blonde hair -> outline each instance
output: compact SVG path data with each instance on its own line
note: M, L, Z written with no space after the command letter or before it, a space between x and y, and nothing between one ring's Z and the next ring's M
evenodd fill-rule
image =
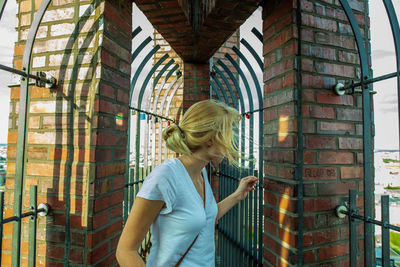
M212 100L205 100L193 104L184 114L179 124L172 124L164 130L162 136L166 143L167 148L181 154L190 154L198 149L202 145L211 139L219 145L225 157L231 162L237 164L237 160L239 156L237 147L237 143L234 132L234 128L242 117L236 109L230 107L223 103Z

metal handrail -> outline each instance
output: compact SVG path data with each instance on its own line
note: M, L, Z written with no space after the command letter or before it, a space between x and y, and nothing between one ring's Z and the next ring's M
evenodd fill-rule
M370 217L357 214L354 210L349 210L346 202L340 205L335 208L336 215L340 218L344 218L346 215L353 219L355 219L366 222L371 223L393 230L400 232L400 227L389 223L386 221L380 221ZM343 214L344 216L340 215Z
M23 213L22 213L20 217L18 216L12 216L4 219L0 221L0 224L4 225L5 224L10 222L17 221L21 220L21 219L26 217L39 215L42 216L47 216L50 210L50 209L49 205L45 203L41 203L36 210L37 211L31 211Z
M22 70L19 70L0 64L0 70L2 70L23 76L24 78L28 78L35 79L36 81L36 85L40 87L44 87L45 86L49 88L54 88L57 84L57 79L51 76L48 80L46 77L46 74L43 72L37 72L37 76L26 72Z

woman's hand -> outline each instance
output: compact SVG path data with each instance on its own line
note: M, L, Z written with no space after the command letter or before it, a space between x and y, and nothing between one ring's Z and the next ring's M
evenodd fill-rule
M245 199L247 195L250 191L254 191L258 180L258 178L254 176L247 176L249 177L242 178L240 181L240 183L234 194L236 195L239 200L241 200Z

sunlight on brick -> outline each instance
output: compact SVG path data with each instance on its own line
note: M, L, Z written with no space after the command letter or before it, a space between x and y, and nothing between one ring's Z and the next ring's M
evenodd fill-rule
M286 138L288 134L289 124L289 117L287 116L280 116L279 120L279 124L278 137L279 142L283 142Z

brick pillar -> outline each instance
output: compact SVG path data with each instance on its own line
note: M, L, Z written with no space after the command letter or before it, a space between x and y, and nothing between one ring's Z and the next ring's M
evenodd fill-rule
M343 11L337 1L301 1L301 23L296 19L297 11L296 1L285 0L281 1L266 1L263 5L264 105L265 109L264 118L265 199L264 204L265 226L264 239L264 266L286 266L298 264L301 251L298 247L303 246L303 263L314 265L345 266L349 264L349 250L348 223L347 219L338 219L333 211L338 204L347 200L349 189L357 189L359 194L358 205L362 205L363 196L362 147L362 108L361 97L335 95L331 90L337 82L359 78L359 65L355 43L349 24ZM350 2L362 28L366 9L366 2L354 0ZM362 266L363 254L362 238L359 238L359 265Z
M131 16L132 3L128 1L111 1L75 2L58 0L51 3L40 27L33 51L33 71L41 70L56 77L60 84L54 91L44 88L32 87L30 95L31 102L28 109L27 158L25 178L24 212L28 207L28 195L29 185L38 184L38 203L48 203L52 210L50 216L38 218L37 243L37 266L63 266L66 260L72 265L92 266L96 265L109 266L116 266L115 251L119 235L122 229L122 208L127 139L128 98L130 88ZM5 201L7 217L12 214L18 115L19 87L12 87L11 92L11 106L8 145L8 165L6 182L7 192ZM37 4L29 0L19 2L19 39L15 45L14 64L15 68L21 68L22 55L32 12L30 7L38 8ZM5 229L4 249L2 251L2 266L10 266L11 224L6 224ZM22 265L26 267L27 241L27 221L23 220L24 232L22 246Z
M184 74L183 105L183 111L187 110L191 105L197 102L202 100L209 99L210 90L209 89L209 82L210 76L209 63L194 63L184 62L184 69L183 76Z

